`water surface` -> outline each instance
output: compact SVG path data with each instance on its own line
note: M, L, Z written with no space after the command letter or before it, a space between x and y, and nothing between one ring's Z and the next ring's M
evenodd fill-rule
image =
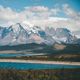
M9 62L0 62L0 68L3 69L1 68L8 69L15 69L22 70L26 70L33 69L31 70L40 69L56 69L69 68L80 68L80 66L76 65L70 65L56 64L47 64L33 63L21 63L11 62L13 63Z
M0 54L0 57L15 57L28 56L34 56L41 55L45 55L42 53L2 53L4 54Z

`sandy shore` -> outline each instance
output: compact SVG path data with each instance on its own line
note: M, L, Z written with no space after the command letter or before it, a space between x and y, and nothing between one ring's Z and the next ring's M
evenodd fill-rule
M39 64L37 63L42 64L57 64L70 65L76 65L80 66L80 62L68 62L56 61L45 61L33 60L22 60L10 59L0 59L0 62L9 62L22 63L34 63Z

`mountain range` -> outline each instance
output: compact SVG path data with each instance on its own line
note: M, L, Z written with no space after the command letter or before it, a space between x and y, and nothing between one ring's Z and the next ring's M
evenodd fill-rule
M79 33L77 32L72 32L66 28L58 28L54 29L53 27L45 27L45 29L42 29L42 28L38 26L34 26L32 27L26 24L23 24L17 23L8 27L4 27L0 26L0 46L8 45L12 46L11 45L28 44L30 43L43 44L52 45L56 43L61 44L61 43L70 44L80 44L80 38L76 36L78 35L75 35Z

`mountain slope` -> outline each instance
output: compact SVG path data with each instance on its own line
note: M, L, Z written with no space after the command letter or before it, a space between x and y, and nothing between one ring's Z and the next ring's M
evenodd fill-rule
M51 27L47 27L43 30L42 28L38 26L34 26L32 27L26 24L27 25L18 23L13 25L12 25L9 27L0 27L0 45L15 45L24 44L33 43L42 44L43 43L49 45L53 45L55 43L60 43L58 44L64 43L69 44L73 44L76 43L74 44L78 43L76 44L80 43L79 39L76 38L74 34L71 33L71 31L65 28L57 28L55 29Z

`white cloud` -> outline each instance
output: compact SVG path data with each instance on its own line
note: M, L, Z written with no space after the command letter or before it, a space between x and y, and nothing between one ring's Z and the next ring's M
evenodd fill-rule
M63 6L63 10L66 15L70 18L70 20L69 22L68 20L69 24L71 24L73 29L76 30L80 30L80 12L78 12L72 9L68 4L64 4Z
M24 10L23 10L19 12L15 11L8 7L6 7L0 6L0 25L4 26L8 26L12 24L19 23L23 23L21 22L25 23L29 23L30 22L31 24L38 25L44 28L44 26L51 26L55 28L60 27L65 27L72 30L79 30L80 28L80 11L79 13L75 11L71 8L70 9L69 5L65 4L64 6L63 4L63 10L61 10L61 9L57 7L58 8L54 7L56 8L51 8L51 9L47 7L41 6L37 6L25 7ZM64 14L68 16L68 18L56 17L57 14L59 14L59 12L63 12Z
M2 20L6 20L4 21L9 20L13 20L19 15L17 13L10 8L9 7L5 8L2 6L0 6L0 19Z
M42 20L47 19L52 15L56 15L59 10L55 8L56 9L49 9L48 7L40 6L39 6L25 7L24 10L18 13L18 12L11 9L12 8L0 6L0 24L5 24L3 25L7 24L5 25L9 24L8 25L13 23L22 22L27 20L28 22L28 19L31 23L32 20L37 21L35 20L40 20L41 19Z
M36 18L39 19L37 18L42 19L46 18L46 19L52 15L55 15L53 16L58 15L56 14L60 11L59 10L58 8L54 8L50 9L48 7L40 6L34 6L30 7L25 7L25 10L27 17L28 15L30 19L30 17L34 19Z
M41 6L35 6L31 7L25 7L26 10L33 12L45 12L49 10L47 7Z
M76 12L71 8L70 8L68 4L64 4L66 5L63 5L63 7L65 14L69 16L71 18L76 20L80 20L80 12Z

